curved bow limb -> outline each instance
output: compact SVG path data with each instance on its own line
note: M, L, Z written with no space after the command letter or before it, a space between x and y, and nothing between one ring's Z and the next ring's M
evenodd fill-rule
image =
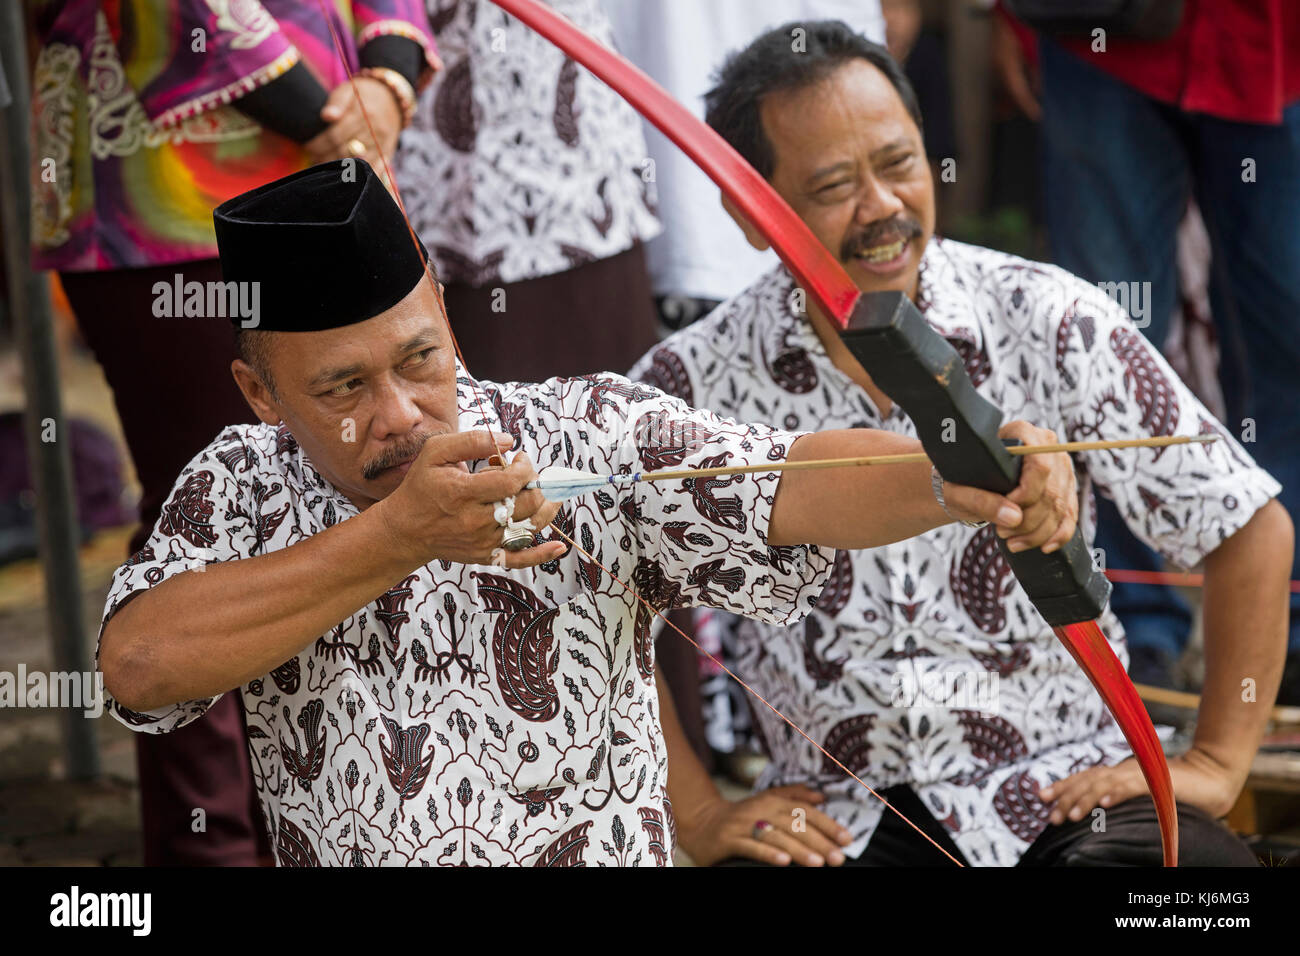
M1177 866L1179 842L1175 799L1170 773L1161 743L1136 689L1095 621L1088 621L1054 627L1054 632L1074 658L1103 699L1125 735L1146 780L1156 806L1161 834L1164 866Z

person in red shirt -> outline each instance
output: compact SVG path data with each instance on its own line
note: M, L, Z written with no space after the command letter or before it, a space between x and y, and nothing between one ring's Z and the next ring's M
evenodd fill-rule
M1282 501L1294 515L1300 511L1300 392L1296 370L1300 365L1300 5L1287 0L1185 0L1175 29L1163 39L1138 39L1084 24L1078 35L1044 28L1037 33L1039 95L1009 70L1008 91L1030 116L1041 119L1044 210L1053 260L1074 274L1127 291L1129 308L1151 342L1163 344L1177 304L1176 230L1193 197L1205 218L1212 245L1211 308L1223 353L1220 377L1227 407L1226 419L1259 462L1283 484ZM1118 584L1111 600L1129 635L1135 679L1167 684L1190 633L1190 611L1174 590L1165 586ZM1107 505L1100 510L1096 542L1111 567L1160 570L1157 555L1128 533L1119 515ZM1289 661L1278 702L1300 704L1300 601L1293 597ZM1179 0L1155 0L1148 6L1177 12ZM1007 49L1005 25L995 52Z

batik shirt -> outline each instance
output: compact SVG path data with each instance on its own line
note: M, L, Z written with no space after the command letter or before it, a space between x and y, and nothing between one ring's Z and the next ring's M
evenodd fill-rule
M812 547L767 547L766 538L778 476L771 474L613 488L568 501L554 524L598 560L589 562L576 550L532 570L433 562L415 570L276 669L242 687L255 783L280 865L669 865L674 839L653 670L652 614L613 575L658 609L704 603L781 625L806 614L830 571L832 553ZM460 429L508 430L539 467L554 464L602 473L782 460L796 436L764 426L738 425L614 376L506 386L460 380ZM287 548L356 514L355 507L320 474L285 428L257 425L228 428L183 471L146 547L116 573L107 599L105 620L130 596L188 570ZM186 701L141 715L110 702L114 715L139 732L169 732L200 717L214 699Z
M549 41L486 0L429 0L431 18L445 67L420 99L414 123L403 135L395 170L412 223L437 263L440 279L475 286L515 282L556 273L620 253L660 232L652 209L654 172L650 165L640 117L622 98ZM549 0L548 5L598 40L612 47L611 27L597 0Z
M303 168L308 162L299 144L263 128L229 104L302 62L327 91L346 81L347 71L330 32L336 31L350 70L358 68L357 52L376 37L399 34L421 44L427 58L425 80L438 60L420 0L207 0L40 0L32 5L41 47L34 64L33 96L32 240L35 267L78 271L139 267L210 258L217 254L211 211L224 200Z
M1118 762L1131 753L1098 694L1028 600L998 548L993 530L950 524L893 546L837 554L834 571L813 614L796 628L746 621L738 623L739 676L873 788L910 784L973 865L1013 865L1045 827L1050 810L1036 791L1087 767ZM1194 566L1280 490L1169 369L1117 304L1090 285L1060 269L937 238L924 254L919 300L926 319L957 349L979 393L1003 410L1006 420L1024 419L1073 440L1207 433L1223 436L1216 444L1076 454L1082 504L1081 525L1089 541L1095 529L1094 490L1113 500L1134 534L1179 566ZM873 427L915 437L913 423L897 405L882 418L866 392L833 365L810 324L797 313L793 278L780 266L696 325L678 333L645 358L631 374L717 413L794 429ZM772 761L757 786L809 783L829 796L824 810L852 831L851 855L861 854L876 826L883 806L765 707L755 707L755 724ZM1120 623L1108 609L1099 622L1121 660L1127 660Z

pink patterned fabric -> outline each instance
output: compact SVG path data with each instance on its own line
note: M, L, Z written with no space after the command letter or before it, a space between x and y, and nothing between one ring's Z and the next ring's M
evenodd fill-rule
M328 91L346 80L347 72L330 33L332 23L353 71L363 43L389 32L409 37L425 48L428 80L438 59L421 0L221 0L35 0L34 19L41 46L33 67L33 247L35 268L79 271L136 267L214 258L217 253L211 213L224 200L304 167L307 159L298 144L265 129L230 105L302 61Z

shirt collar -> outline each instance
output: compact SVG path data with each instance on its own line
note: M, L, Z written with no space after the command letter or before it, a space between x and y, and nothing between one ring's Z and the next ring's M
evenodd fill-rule
M974 293L977 280L952 253L953 243L935 236L930 241L923 256L919 278L918 307L928 322L947 339L963 341L982 348L984 338Z
M281 422L275 433L275 450L283 465L289 485L300 492L302 501L308 511L321 527L331 527L339 521L359 513L355 505L322 474L317 470L287 426Z
M973 295L974 280L949 253L950 242L935 236L927 245L921 262L917 305L928 322L955 346L970 367L970 356L984 353L984 336ZM763 357L769 369L795 364L806 354L820 366L830 366L829 356L810 323L796 308L795 279L782 264L772 274L772 280L759 294L770 301L770 307L763 311L770 317L761 330Z

